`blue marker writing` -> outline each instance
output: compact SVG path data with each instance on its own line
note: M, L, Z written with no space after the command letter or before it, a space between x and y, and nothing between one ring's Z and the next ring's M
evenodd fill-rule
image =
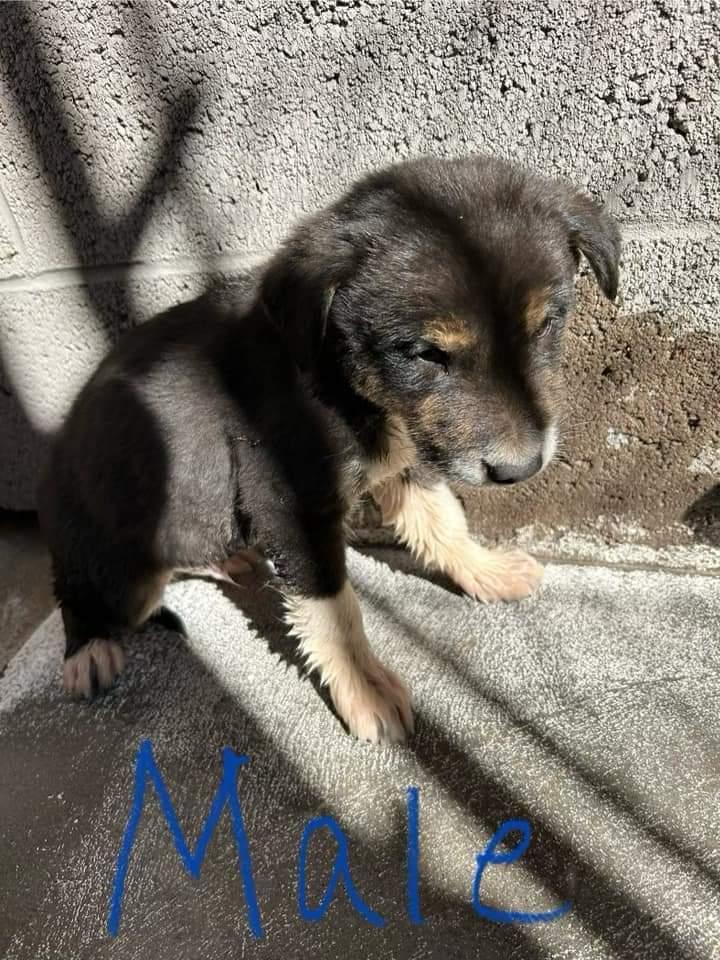
M250 851L237 791L237 780L239 769L249 763L249 758L228 748L222 749L222 776L193 852L190 848L180 825L167 788L155 762L151 742L142 741L136 756L132 804L117 860L107 921L108 934L115 937L119 931L126 878L148 788L153 787L176 850L186 871L195 879L199 878L208 846L223 811L227 808L231 821L250 930L257 939L264 935L254 881ZM363 919L378 928L384 927L387 921L366 903L356 888L350 872L348 839L336 820L329 816L318 816L306 823L300 841L297 871L297 903L299 916L306 921L317 922L327 914L341 879L351 905ZM555 909L536 913L495 909L482 902L480 896L481 882L486 866L512 863L523 857L530 844L533 829L525 819L503 821L477 858L472 884L472 906L479 916L496 923L519 923L526 924L554 921L572 908L568 900ZM424 923L420 902L420 856L419 791L417 787L408 787L406 797L407 822L405 899L408 918L413 925ZM320 829L329 830L337 845L333 866L322 897L317 906L309 906L307 894L307 867L311 838ZM512 831L520 833L521 839L513 848L499 853L498 848Z
M356 911L366 920L374 926L383 927L386 920L368 906L358 892L352 880L349 867L347 838L337 822L331 816L318 816L309 821L304 828L300 843L298 862L298 881L297 894L298 912L303 919L317 923L327 912L336 890L339 881L342 877L349 900ZM306 867L309 843L313 833L322 828L328 829L336 840L338 847L330 877L324 894L318 906L313 908L308 905L306 887Z
M407 791L407 836L406 859L406 905L409 918L413 924L422 924L424 920L420 906L419 881L419 791L417 787L409 787Z
M237 775L240 768L250 762L247 756L237 754L228 747L222 750L222 777L193 853L190 849L179 823L166 786L154 760L151 743L146 740L141 743L136 758L133 800L117 861L107 924L108 934L117 936L120 923L125 882L132 850L142 813L148 781L154 786L161 810L173 840L176 849L187 872L196 880L199 876L209 842L224 808L228 807L234 836L247 908L248 922L254 937L263 937L263 930L253 877L250 852L237 793Z
M472 902L474 910L480 916L497 923L520 923L527 924L554 921L570 910L572 901L567 901L556 908L545 912L533 913L499 910L482 903L480 899L480 885L485 868L489 864L501 864L516 862L527 852L532 834L532 828L525 819L504 820L491 838L483 851L476 857L476 868L472 885ZM497 853L497 848L513 830L522 833L522 838L514 848L504 853Z

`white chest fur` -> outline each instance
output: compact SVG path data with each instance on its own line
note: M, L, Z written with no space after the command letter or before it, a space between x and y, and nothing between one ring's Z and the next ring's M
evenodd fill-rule
M386 430L386 449L382 456L366 461L363 465L365 480L365 489L371 490L391 478L401 473L408 468L416 464L418 460L417 450L410 436L403 420L399 417L392 415L388 418Z

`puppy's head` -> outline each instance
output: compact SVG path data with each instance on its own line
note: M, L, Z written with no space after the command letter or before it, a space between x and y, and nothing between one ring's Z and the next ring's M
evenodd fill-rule
M285 328L301 365L335 368L357 393L376 406L403 419L423 461L438 465L449 478L469 483L514 482L529 477L544 467L554 453L561 396L559 369L563 330L573 303L574 276L583 253L606 296L616 297L620 240L617 228L592 201L568 186L538 178L501 161L474 157L461 160L426 159L391 167L360 182L334 206L304 223L275 257L264 276L262 296L269 314Z

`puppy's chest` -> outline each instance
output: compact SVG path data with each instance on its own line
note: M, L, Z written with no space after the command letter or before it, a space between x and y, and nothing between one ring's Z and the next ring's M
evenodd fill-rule
M412 441L404 424L400 419L395 417L389 419L379 440L376 451L371 454L362 454L357 463L357 482L355 496L370 492L392 478L397 476L418 463L417 449Z

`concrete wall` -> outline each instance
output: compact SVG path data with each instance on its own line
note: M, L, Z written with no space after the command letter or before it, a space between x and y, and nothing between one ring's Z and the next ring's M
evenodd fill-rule
M0 506L29 507L46 436L57 424L75 391L121 327L195 291L207 266L234 272L271 248L299 214L325 203L359 173L380 163L428 152L444 155L487 150L575 181L603 200L622 222L626 239L621 300L616 310L602 306L587 283L569 339L568 374L572 387L565 461L513 499L483 493L470 502L474 518L496 536L536 524L647 542L692 542L694 525L704 540L715 536L707 511L720 470L718 407L718 264L720 260L719 7L716 2L520 2L290 0L276 3L90 4L1 5L0 12L1 81L0 92Z

